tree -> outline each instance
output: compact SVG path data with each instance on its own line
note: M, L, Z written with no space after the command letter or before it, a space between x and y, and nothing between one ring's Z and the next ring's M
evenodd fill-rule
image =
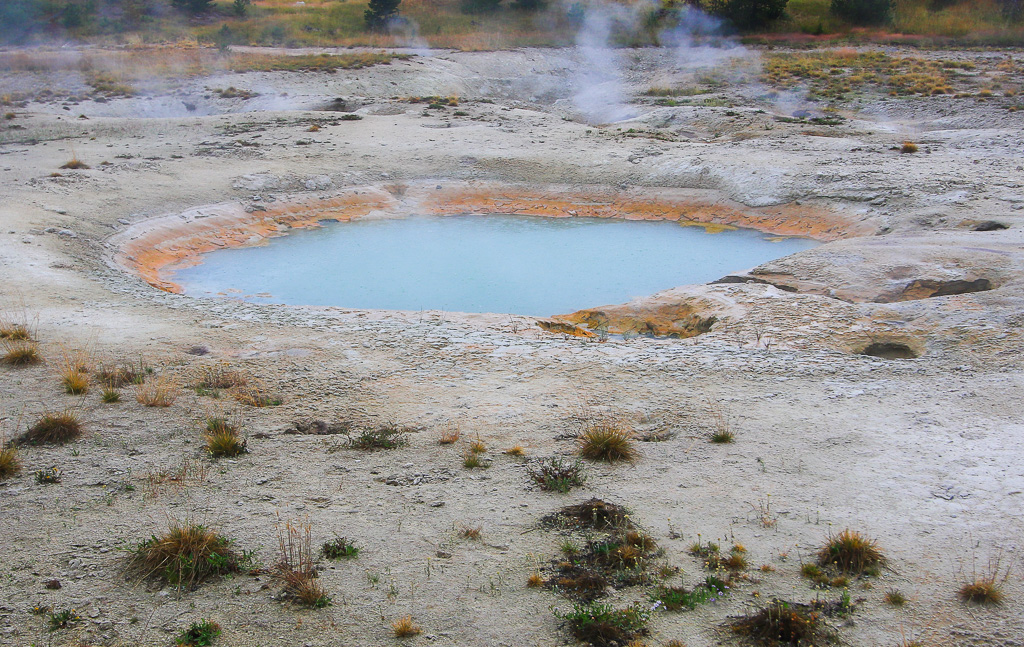
M1001 6L1003 17L1010 22L1020 22L1024 16L1024 0L998 0Z
M186 12L194 15L204 13L211 9L213 0L172 0L172 5Z
M386 26L388 22L398 16L401 0L369 0L368 8L364 13L364 17L367 27L371 29L380 29Z
M487 13L495 11L499 8L501 0L462 0L460 4L460 11L464 13Z
M233 0L232 7L233 12L238 16L241 17L245 15L250 4L251 4L251 0Z
M768 23L779 18L784 14L788 0L711 0L708 5L709 12L730 20L740 30L749 30L764 26Z
M830 12L834 15L857 25L875 25L887 23L891 17L893 6L893 0L831 0Z

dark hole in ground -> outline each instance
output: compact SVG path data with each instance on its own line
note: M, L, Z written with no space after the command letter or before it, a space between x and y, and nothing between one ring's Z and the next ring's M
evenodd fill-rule
M1009 226L996 221L989 220L978 223L973 229L975 231L982 232L1002 230L1007 229Z
M911 359L919 357L918 353L905 344L893 342L875 342L862 349L859 354L877 357L887 359Z
M987 291L996 287L990 280L983 278L972 280L954 280L944 281L929 279L916 279L898 291L884 294L874 300L879 303L888 303L973 293Z

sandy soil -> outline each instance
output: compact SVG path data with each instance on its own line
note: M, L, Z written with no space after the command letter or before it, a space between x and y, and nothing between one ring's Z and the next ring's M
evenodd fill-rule
M879 576L850 582L853 616L830 619L848 645L1024 645L1021 568L1024 427L1020 420L1024 236L1024 117L995 100L866 98L850 105L840 126L775 121L782 108L743 85L722 90L733 107L659 106L640 93L694 73L662 51L627 51L624 87L635 119L606 126L587 125L573 108L578 63L570 51L531 50L507 53L442 54L336 75L257 73L193 79L131 99L28 102L0 130L0 304L5 320L31 324L47 362L29 368L0 367L0 426L12 438L44 412L72 408L85 420L86 437L62 447L23 447L23 473L0 483L0 645L166 645L195 619L212 618L224 627L218 645L394 645L391 622L411 614L424 633L405 642L444 645L552 645L573 641L551 609L567 611L572 603L553 591L525 587L534 570L547 577L568 531L541 527L542 516L594 496L629 507L689 588L704 578L701 561L686 552L697 538L743 543L751 566L726 597L688 612L654 612L647 643L735 644L722 624L771 598L835 600L842 589L815 589L799 573L829 533L849 527L876 538L891 562ZM279 307L185 297L152 287L131 261L133 240L161 241L195 232L205 218L230 217L251 235L220 240L254 243L284 230L281 205L314 205L366 191L397 210L422 208L434 186L451 194L538 196L564 210L598 193L662 203L712 222L728 212L770 229L813 219L806 232L832 242L710 285L681 287L640 301L564 317L582 325L599 320L618 336L591 338L545 332L531 319L500 314L410 313ZM168 517L201 519L255 554L267 569L277 561L277 523L306 518L316 545L340 534L363 549L354 561L317 560L334 605L313 611L276 599L280 588L267 573L216 578L184 594L126 572L126 549L166 527ZM76 348L100 362L140 360L188 387L202 367L225 363L262 381L282 405L257 409L185 389L170 408L144 408L126 387L121 404L102 404L97 386L84 396L64 395L58 374L61 356ZM572 453L581 417L613 416L647 437L634 464L587 464L587 485L563 496L539 490L526 475L531 460ZM409 447L368 453L346 447L343 437L286 434L293 422L312 418L415 426ZM250 453L235 459L207 459L199 436L203 419L220 411L243 419ZM666 326L682 311L718 318L710 332L684 340L636 336L637 322ZM992 569L1008 573L1001 607L969 606L956 598L960 585ZM82 93L82 80L65 74L10 73L1 82L10 91L47 87ZM83 622L51 633L37 607L76 608ZM711 445L712 409L727 413L737 436L733 444ZM902 343L917 359L888 359L857 354L872 343ZM430 110L397 97L458 95L459 107ZM479 435L489 469L464 469L463 452ZM608 591L616 606L648 600L649 585ZM184 462L203 468L183 484L153 483ZM260 92L255 99L221 99L207 90L231 86ZM459 444L438 445L438 433L452 423L463 430ZM63 482L38 486L32 473L57 466ZM910 598L902 609L884 603L891 588ZM93 168L54 172L74 155ZM906 139L921 147L913 156L893 151ZM480 526L480 539L462 538L460 528ZM526 460L500 453L518 443ZM974 231L991 219L1007 229ZM207 245L222 227L195 239Z

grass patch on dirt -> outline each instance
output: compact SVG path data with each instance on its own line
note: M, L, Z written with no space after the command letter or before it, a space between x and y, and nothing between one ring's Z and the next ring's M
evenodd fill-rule
M252 556L244 552L240 554L233 549L231 541L203 525L189 520L181 521L171 520L167 531L137 544L130 552L129 567L143 577L156 577L179 589L191 589L212 575L240 572L249 568L252 562Z
M571 611L564 613L555 612L556 616L562 620L576 639L596 647L615 647L628 644L634 639L648 633L646 626L650 618L650 611L640 604L618 609L604 603L576 603Z
M764 59L761 81L774 87L789 90L805 87L811 99L842 100L853 94L872 92L896 96L931 96L944 95L973 96L974 91L981 97L986 90L991 95L992 86L1007 82L1011 73L1020 73L1020 67L1011 59L995 60L986 62L906 56L894 56L878 51L860 51L852 49L838 49L818 52L777 54L767 54Z
M869 538L859 532L846 529L836 534L830 534L827 538L825 544L819 549L817 557L817 565L823 568L830 568L840 573L852 575L876 574L887 562L876 541Z
M824 620L821 612L808 605L774 599L767 606L734 620L729 626L732 631L744 637L753 644L766 646L785 645L808 646L830 644L835 644L839 641L835 631Z
M543 526L582 533L582 541L578 544L568 538L564 543L561 557L554 559L546 570L550 573L542 585L578 602L588 603L605 595L609 586L619 588L648 583L651 578L647 571L653 559L662 555L654 540L630 521L628 512L621 507L595 498L583 503L567 506L541 520Z
M80 437L83 432L82 424L79 415L70 408L61 412L44 414L39 420L15 440L17 444L37 445L48 444L65 444Z

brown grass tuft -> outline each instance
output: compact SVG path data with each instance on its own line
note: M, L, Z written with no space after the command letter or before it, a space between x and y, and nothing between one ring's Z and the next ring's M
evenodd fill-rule
M180 388L174 380L168 376L162 375L153 380L145 382L136 386L136 400L141 404L148 407L168 407L172 405L180 394Z
M528 577L526 586L529 588L538 588L542 586L544 582L542 577L539 572L534 572Z
M903 143L899 151L904 154L910 154L917 153L919 149L915 143L907 141Z
M1003 585L1009 575L1009 569L1002 573L1000 566L1000 559L991 560L987 570L980 574L975 572L972 580L964 583L958 593L959 598L964 602L987 606L1001 605L1004 599Z
M59 167L61 169L69 169L73 170L86 169L92 168L91 167L73 155L72 159L67 162Z
M733 631L748 638L758 644L769 645L787 644L792 645L813 645L826 644L835 641L835 632L825 625L819 614L806 605L798 604L776 599L758 611L739 618L731 624Z
M515 445L505 450L504 453L507 455L515 457L521 457L525 455L525 449L520 445Z
M247 453L247 441L240 435L240 424L231 422L225 418L217 417L207 419L205 431L203 437L206 442L208 451L213 458L232 457Z
M842 573L855 574L861 574L870 569L886 565L886 559L879 549L876 541L869 539L858 532L846 529L838 534L830 534L824 546L818 551L818 566L832 566Z
M412 637L420 634L422 630L419 626L415 624L411 616L407 615L399 619L392 623L392 627L395 637L400 638Z
M27 326L23 324L11 324L0 321L0 340L21 341L32 341L32 336Z
M129 566L144 577L155 576L178 588L192 588L211 575L238 572L248 563L249 559L245 554L239 555L231 549L231 542L207 527L187 520L183 522L171 520L167 531L159 536L155 535L135 547L130 558Z
M19 459L17 447L13 445L8 445L0 438L0 481L16 475L21 471L22 467Z
M80 437L82 433L82 427L78 414L68 409L61 412L44 414L39 420L15 441L19 444L28 444L32 445L45 444L64 444Z
M461 436L461 432L460 428L457 424L449 423L442 429L438 438L438 444L443 445L453 444L459 440Z
M480 538L482 531L482 527L480 526L473 527L467 526L463 526L459 531L460 536L467 539L476 540Z
M90 381L88 373L77 368L72 368L62 374L62 382L65 392L71 395L82 395L88 393Z
M282 598L313 608L321 608L331 604L331 599L317 580L318 573L314 563L311 533L311 524L307 521L290 521L278 528L280 559L275 568L275 578L283 584Z
M14 366L25 366L40 363L42 360L38 351L38 345L32 341L24 341L5 339L3 343L4 354L0 361L2 363Z
M586 459L611 463L622 460L631 461L637 459L637 452L634 446L633 436L632 432L613 423L605 422L591 423L585 428L578 438L577 442L579 454Z

